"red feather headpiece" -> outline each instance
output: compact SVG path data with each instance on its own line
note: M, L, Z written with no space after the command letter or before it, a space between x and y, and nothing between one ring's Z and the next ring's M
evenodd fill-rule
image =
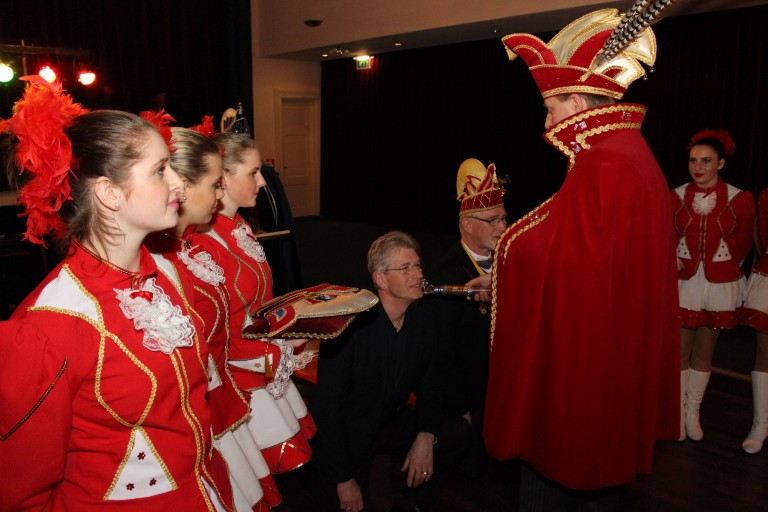
M163 109L159 111L143 111L139 113L140 117L148 121L155 126L165 141L170 153L175 152L175 148L172 147L172 133L170 125L171 123L177 121Z
M201 124L196 125L188 128L208 137L213 137L215 134L215 129L213 123L213 116L203 116Z
M703 139L709 138L713 138L719 141L723 145L725 156L735 153L735 143L729 134L727 130L708 130L703 130L694 135L691 140L688 147L689 149Z
M22 97L15 103L12 118L0 121L0 132L10 132L17 140L15 151L15 161L21 173L28 171L32 178L20 189L18 201L25 209L19 216L27 216L27 228L23 238L45 246L44 236L49 235L56 241L64 235L66 227L58 214L63 203L72 197L69 176L72 164L72 149L70 141L63 131L71 125L76 117L89 111L74 101L72 97L64 93L61 83L50 84L37 76L28 76L20 78L28 81Z

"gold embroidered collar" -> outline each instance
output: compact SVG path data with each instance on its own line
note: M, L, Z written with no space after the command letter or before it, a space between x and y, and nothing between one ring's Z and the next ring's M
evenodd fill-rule
M568 118L554 126L544 133L544 138L559 151L569 158L568 171L575 165L577 156L590 149L592 145L604 138L608 134L620 130L640 130L647 110L645 106L636 104L612 104L586 110Z

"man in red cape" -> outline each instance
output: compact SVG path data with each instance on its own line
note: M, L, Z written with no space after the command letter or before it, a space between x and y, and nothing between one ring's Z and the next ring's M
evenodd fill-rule
M484 433L489 453L496 459L522 458L521 510L580 510L586 503L598 510L623 508L616 486L632 481L638 473L650 473L655 439L676 439L679 432L679 346L675 254L668 187L656 161L639 131L646 111L642 105L616 103L631 81L645 73L637 61L653 64L656 47L651 29L642 30L628 47L601 64L598 53L620 20L615 9L593 12L572 23L546 44L530 34L513 34L502 39L511 58L519 55L528 65L542 93L547 111L545 139L569 158L569 171L560 191L507 229L496 246L493 266L490 370Z

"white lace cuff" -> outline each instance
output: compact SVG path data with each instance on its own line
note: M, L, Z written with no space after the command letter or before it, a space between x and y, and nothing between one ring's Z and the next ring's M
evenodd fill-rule
M300 370L307 366L312 359L314 355L311 351L305 351L296 356L293 355L293 347L286 343L284 339L272 339L272 343L280 348L281 354L277 369L275 370L273 380L267 384L266 388L273 398L278 399L283 398L287 386L290 381L290 377L295 370Z

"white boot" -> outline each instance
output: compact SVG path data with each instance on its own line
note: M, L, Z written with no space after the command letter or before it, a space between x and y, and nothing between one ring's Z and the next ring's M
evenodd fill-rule
M744 451L748 453L753 454L760 452L762 448L763 442L768 436L768 373L752 371L753 405L753 424L750 432L742 444Z
M693 440L699 441L703 439L704 434L701 428L699 418L700 405L710 378L711 372L699 372L689 367L688 386L686 396L686 432L688 437Z
M684 441L686 437L686 398L689 376L688 368L687 370L681 370L680 379L680 435L677 441Z

